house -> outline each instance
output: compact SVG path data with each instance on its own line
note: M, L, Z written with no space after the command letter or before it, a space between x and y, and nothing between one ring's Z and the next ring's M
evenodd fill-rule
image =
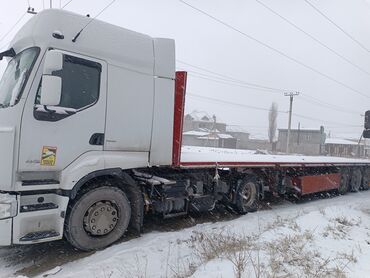
M307 128L291 129L290 136L289 145L290 153L296 153L308 155L319 155L324 153L324 147L326 136L324 131L324 127L320 127L319 129ZM278 137L277 150L281 152L286 152L287 138L288 129L279 129Z
M368 146L363 142L359 144L357 140L353 140L336 138L327 138L325 142L325 153L330 156L349 157L365 157L370 156L370 150Z
M226 133L230 135L236 139L237 140L236 147L236 148L241 149L248 149L248 143L250 135L246 129L240 126L231 125L227 125L226 128Z
M231 148L235 149L237 146L237 139L230 134L226 133L226 123L217 122L216 115L211 116L205 112L197 111L193 111L192 113L186 114L184 118L183 135L183 145L197 146L214 147L227 148Z

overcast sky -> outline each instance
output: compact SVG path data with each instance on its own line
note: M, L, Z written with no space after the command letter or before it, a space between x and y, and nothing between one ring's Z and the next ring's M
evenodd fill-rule
M273 101L279 105L278 128L286 128L288 119L289 98L284 95L284 90L301 92L294 101L292 126L296 128L300 122L301 127L318 129L322 124L332 137L346 137L359 138L362 130L364 112L370 109L370 2L363 0L192 0L186 0L193 8L177 0L117 0L98 18L102 20L155 37L167 37L176 39L177 67L189 71L188 92L186 111L190 112L194 110L205 111L216 115L217 119L230 124L243 126L256 136L267 137L268 110ZM10 34L6 34L25 12L29 4L38 11L49 7L49 0L1 0L2 6L0 13L0 48L4 49L18 28L33 15L25 15ZM73 0L64 8L77 13L95 16L112 0ZM69 0L53 1L54 8L67 4ZM254 84L279 90L264 90L247 84Z

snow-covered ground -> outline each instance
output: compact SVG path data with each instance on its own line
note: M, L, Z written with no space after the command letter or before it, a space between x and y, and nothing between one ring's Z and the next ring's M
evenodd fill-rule
M366 159L324 156L309 156L293 154L288 155L278 154L258 154L258 152L254 150L228 149L224 148L199 147L194 146L182 146L181 162L185 163L198 162L212 162L216 163L229 162L262 163L270 164L279 163L277 164L286 163L291 164L298 163L332 163L336 164L347 163L370 163L370 160Z
M286 203L272 206L272 210L265 210L245 215L232 220L222 222L199 224L190 228L169 232L149 232L138 238L127 241L68 263L59 265L48 272L40 274L38 277L242 277L370 277L370 191L332 198L312 201L301 204ZM0 277L7 277L31 262L23 260L17 263L17 257L23 254L12 254L13 248L2 248L0 252ZM39 251L37 245L23 249L31 256ZM52 252L46 255L53 256Z

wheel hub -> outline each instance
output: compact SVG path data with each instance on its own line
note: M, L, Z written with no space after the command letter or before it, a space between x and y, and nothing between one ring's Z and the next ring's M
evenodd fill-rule
M88 210L84 218L84 227L86 231L95 236L101 236L109 234L116 226L118 221L118 214L117 209L115 205L108 201L101 201L92 205Z

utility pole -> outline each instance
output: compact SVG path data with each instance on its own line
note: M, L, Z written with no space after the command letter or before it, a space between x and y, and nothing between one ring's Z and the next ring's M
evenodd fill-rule
M287 92L283 94L285 95L283 96L289 96L290 98L290 103L289 116L288 127L287 136L286 149L286 153L288 153L290 152L289 147L290 142L291 124L292 114L293 104L293 100L294 96L298 96L299 94L299 92Z
M54 0L50 0L50 10L52 7L52 1Z

